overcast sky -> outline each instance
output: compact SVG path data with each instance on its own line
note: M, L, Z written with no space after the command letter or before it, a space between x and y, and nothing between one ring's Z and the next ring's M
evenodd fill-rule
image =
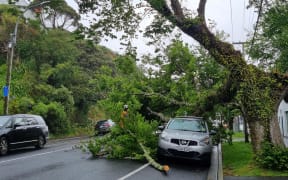
M206 20L211 19L216 22L216 29L221 30L230 35L227 41L231 43L238 42L243 42L247 40L247 33L253 33L253 27L256 21L257 17L257 13L255 13L253 9L246 9L249 0L207 0L206 9ZM114 51L121 53L122 52L121 47L119 41L114 39L107 42L103 41L101 44L108 47ZM137 39L134 43L142 46L138 46L138 54L144 54L151 50L143 45L148 41L144 39ZM182 0L183 6L190 9L196 10L198 5L199 0ZM77 9L77 5L74 0L66 0L68 4ZM194 41L187 36L183 36L185 42L190 42ZM237 49L241 49L241 46L235 45Z

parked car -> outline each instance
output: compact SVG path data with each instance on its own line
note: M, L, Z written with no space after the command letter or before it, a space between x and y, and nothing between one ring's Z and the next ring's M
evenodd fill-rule
M49 130L47 125L42 117L38 115L26 114L16 114L14 115L10 115L0 116L0 155L5 155L8 151L12 149L25 147L30 146L34 146L38 149L43 148L46 143L49 136Z
M111 119L107 119L105 120L101 120L97 121L97 123L95 125L95 135L102 135L107 133L110 132L111 128L115 125L115 121L114 123Z
M211 135L215 132L209 132L207 124L201 117L186 116L184 117L177 117L170 119L166 126L159 126L159 128L162 132L159 134L158 147L157 154L159 158L168 157L172 157L204 161L206 164L210 164L211 153L213 148Z

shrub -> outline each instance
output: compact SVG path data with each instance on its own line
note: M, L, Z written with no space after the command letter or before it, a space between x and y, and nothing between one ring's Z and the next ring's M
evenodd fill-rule
M11 113L15 114L26 113L30 112L32 110L33 106L35 103L33 99L31 98L26 97L22 97L18 99L14 99L11 103L10 105L11 109Z
M263 141L261 150L256 156L256 162L262 167L277 170L288 170L288 149L284 147L276 146L269 142L264 142Z
M223 125L218 126L220 127L213 127L212 129L216 131L216 133L213 137L212 139L214 144L218 144L224 142L226 142L231 145L232 143L232 139L233 131L228 129L224 127L223 126Z
M62 105L56 102L51 102L50 104L46 105L42 103L40 103L34 106L32 111L34 114L38 114L42 116L45 120L48 126L51 133L54 134L65 134L69 133L70 129L70 121L66 118L66 114Z

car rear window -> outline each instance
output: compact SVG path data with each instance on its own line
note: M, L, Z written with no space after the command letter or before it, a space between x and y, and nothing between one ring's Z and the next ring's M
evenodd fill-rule
M207 132L205 122L202 120L184 119L172 119L168 125L167 129L181 130L185 131L202 132Z
M46 123L42 117L40 116L35 116L39 124L46 125Z

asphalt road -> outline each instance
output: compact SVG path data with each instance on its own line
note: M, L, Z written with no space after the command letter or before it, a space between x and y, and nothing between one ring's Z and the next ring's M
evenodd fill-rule
M206 180L207 178L208 167L202 166L195 162L191 162L174 160L170 160L165 162L171 167L171 171L167 175L156 170L145 162L126 160L93 159L89 152L83 152L74 146L80 143L80 139L68 139L61 141L54 141L47 144L44 149L36 150L33 148L27 148L10 152L7 156L0 156L0 179L3 180L78 180L123 180L127 179L132 180L153 180L172 179L183 180L187 179L200 180Z

